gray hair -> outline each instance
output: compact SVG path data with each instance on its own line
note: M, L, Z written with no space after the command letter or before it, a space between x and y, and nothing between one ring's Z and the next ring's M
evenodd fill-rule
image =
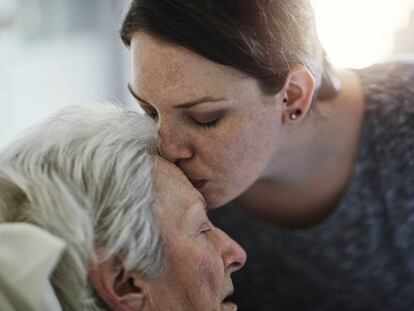
M155 189L152 171L158 145L158 137L153 122L135 110L112 104L86 104L67 108L34 127L0 153L0 222L28 222L45 229L66 241L68 246L51 280L64 310L99 310L92 296L92 290L88 280L88 268L97 248L104 247L107 251L107 258L122 254L125 270L139 270L144 276L154 277L161 271L163 256L163 243L159 227L152 209Z

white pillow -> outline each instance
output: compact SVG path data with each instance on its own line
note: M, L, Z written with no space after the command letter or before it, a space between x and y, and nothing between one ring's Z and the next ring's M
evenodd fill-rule
M25 310L32 311L37 311L62 310L49 279L65 248L65 242L46 231L36 226L26 223L4 223L0 225L0 310L5 311Z

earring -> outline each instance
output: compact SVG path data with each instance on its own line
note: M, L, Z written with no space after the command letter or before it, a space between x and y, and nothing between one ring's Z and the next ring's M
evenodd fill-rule
M295 111L290 114L290 119L293 121L297 119L301 114L301 110L300 109L296 109Z

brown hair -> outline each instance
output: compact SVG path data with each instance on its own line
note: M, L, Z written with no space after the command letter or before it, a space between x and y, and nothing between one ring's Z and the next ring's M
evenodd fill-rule
M125 44L129 47L132 34L137 31L143 31L157 36L163 39L185 47L217 63L233 67L258 80L262 91L269 95L278 93L283 86L289 71L294 66L300 64L306 65L313 75L320 93L326 98L337 93L332 88L332 69L321 46L317 37L313 11L308 0L146 0L133 0L127 13L121 28L121 37Z

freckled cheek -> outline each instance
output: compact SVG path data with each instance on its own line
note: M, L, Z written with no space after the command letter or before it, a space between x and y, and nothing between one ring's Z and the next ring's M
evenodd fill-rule
M211 140L200 145L200 154L210 167L220 172L239 170L240 165L245 165L253 161L257 161L254 159L258 156L257 143L257 137L255 137L251 131L246 131L230 130L228 131L216 136Z
M269 155L272 151L276 137L275 123L272 116L252 115L252 116L244 120L244 124L239 126L236 130L231 131L229 135L225 137L225 141L223 143L228 151L229 155L228 160L238 164L233 168L240 168L240 165L245 165L244 170L247 174L254 174L257 169L267 160Z

